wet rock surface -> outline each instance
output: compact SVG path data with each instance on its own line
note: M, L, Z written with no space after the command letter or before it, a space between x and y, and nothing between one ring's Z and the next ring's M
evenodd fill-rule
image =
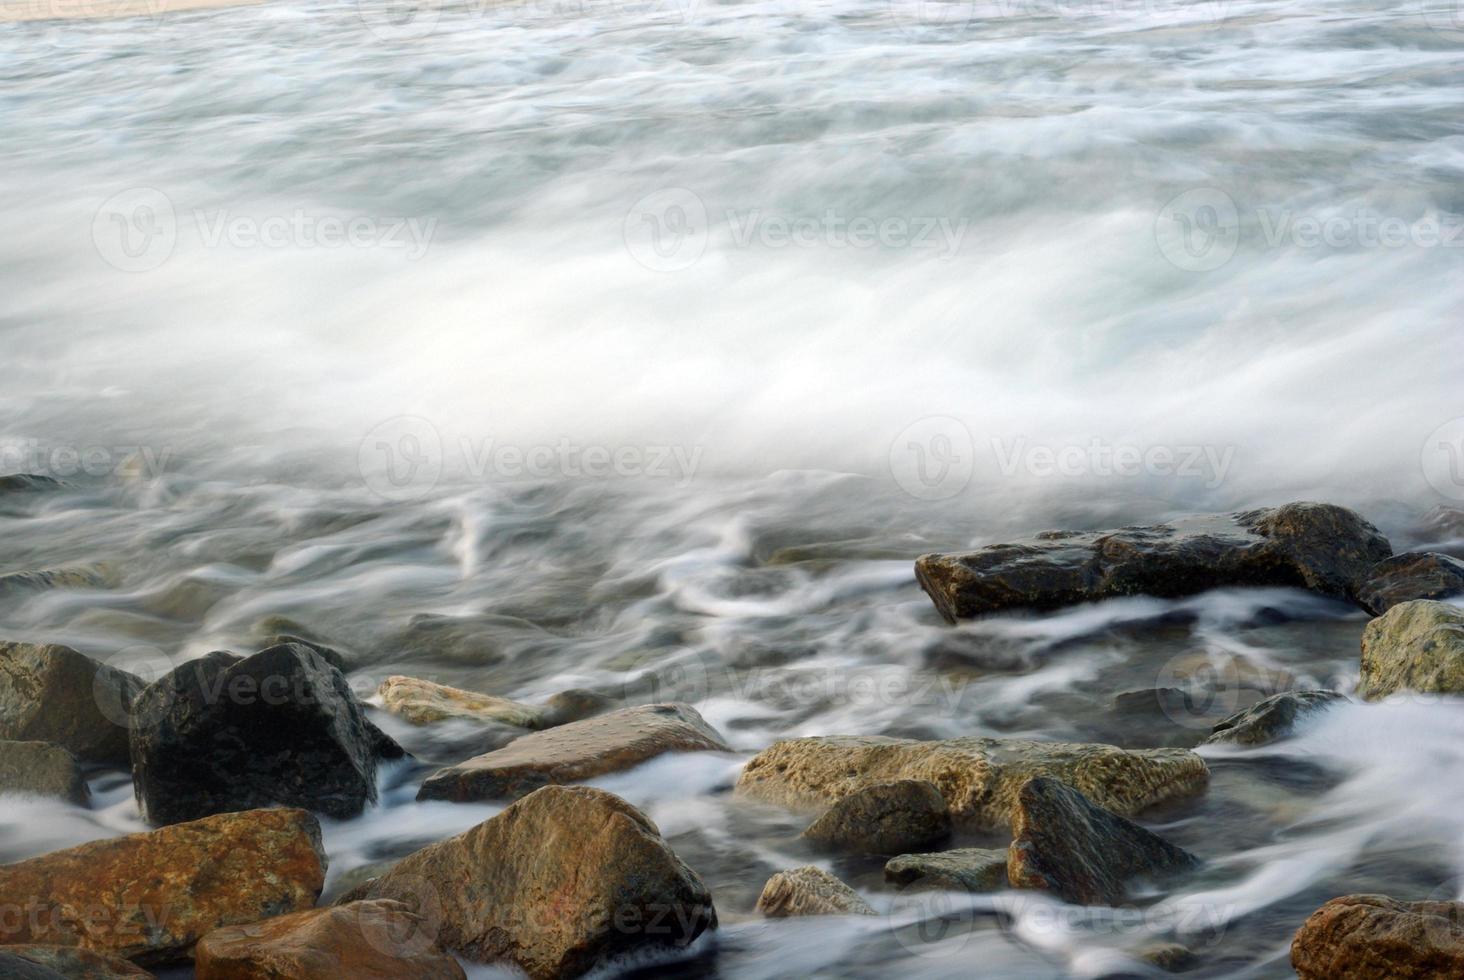
M1426 693L1464 693L1464 609L1432 600L1417 600L1399 604L1369 623L1363 633L1359 693L1367 700L1375 700L1402 691Z
M621 771L668 752L731 751L720 735L690 706L676 702L628 708L521 737L502 748L436 772L425 780L417 798L468 801L518 798L547 785L572 783L609 773Z
M88 787L75 757L65 749L45 742L31 741L0 741L0 792L58 798L84 807L89 801Z
M738 779L737 790L752 798L797 809L822 809L854 792L881 783L907 779L929 781L941 791L956 829L989 830L1010 824L1021 786L1034 776L1050 776L1065 781L1105 807L1128 816L1156 803L1185 797L1202 791L1209 774L1204 762L1191 751L1180 749L1124 750L1109 745L968 737L926 742L875 736L826 736L779 741L749 762Z
M199 942L195 950L197 980L336 980L343 977L352 980L463 980L465 974L456 960L441 949L434 936L435 926L400 902L379 899L299 912L247 925L228 926L212 931Z
M351 817L376 800L376 759L386 748L340 671L309 647L286 643L243 659L220 651L181 666L148 687L135 704L131 749L135 792L148 820L158 824L170 824L222 812L280 804L303 807L340 819Z
M133 702L145 685L140 678L97 662L66 646L0 642L0 739L53 742L73 753L79 760L126 768L129 762L127 721Z
M1128 896L1128 883L1137 878L1161 878L1192 870L1201 863L1197 857L1132 822L1095 805L1071 787L1053 779L1037 778L1026 783L1019 793L1008 860L1008 881L1014 887L1047 890L1065 901L1085 905L1118 905Z
M917 780L901 780L867 787L844 796L804 831L803 838L818 848L876 855L888 855L936 846L951 835L951 819L944 799L935 784Z
M429 921L439 921L438 938L445 947L478 962L511 961L533 978L577 976L618 954L650 947L684 947L718 922L708 890L700 878L677 857L645 814L616 796L590 787L549 786L534 792L473 829L407 856L387 873L343 897L342 901L385 898L404 902Z
M1386 977L1407 980L1464 976L1464 903L1441 901L1401 902L1381 895L1352 895L1332 899L1310 916L1296 934L1291 947L1291 962L1301 980L1373 980Z
M1374 566L1360 591L1359 598L1364 607L1376 615L1381 615L1402 602L1423 599L1437 600L1464 595L1464 561L1441 553L1411 552L1390 557Z
M124 980L128 978L151 977L149 972L123 959L76 947L28 945L0 947L0 977L9 977L7 957L25 961L51 971L55 975L71 980Z
M1231 716L1216 724L1203 744L1233 744L1249 746L1260 746L1280 740L1292 734L1297 723L1303 719L1349 701L1344 695L1329 691L1292 691L1271 696L1246 709Z
M3 935L4 943L76 946L145 963L166 963L186 957L201 936L221 926L248 923L313 906L324 884L325 864L318 823L311 814L294 808L223 814L150 832L89 843L0 868L0 895L35 913L20 917Z
M888 861L884 868L885 881L905 888L913 887L978 892L999 890L1007 885L1008 852L1004 849L959 848L941 852L900 855Z
M394 675L383 681L377 692L385 709L414 725L424 725L452 719L503 724L530 730L541 730L584 719L602 713L609 708L609 699L589 691L571 690L555 694L542 706L531 705L505 698L468 691L412 677Z
M766 883L757 902L756 910L768 918L820 915L876 915L875 911L849 886L828 872L813 866L806 866L774 874Z
M917 580L948 622L1013 608L1046 609L1122 596L1181 597L1225 586L1294 586L1354 602L1373 565L1393 554L1388 541L1373 525L1351 510L1328 504L1294 503L1275 508L1223 515L1196 516L1161 524L1098 532L1050 531L1018 543L994 544L972 552L924 555L916 561Z

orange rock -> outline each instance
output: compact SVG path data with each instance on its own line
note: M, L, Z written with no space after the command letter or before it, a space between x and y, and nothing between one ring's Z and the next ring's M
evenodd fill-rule
M1294 938L1291 950L1291 962L1301 980L1421 980L1464 976L1464 903L1445 901L1399 902L1381 895L1352 895L1332 899L1307 919Z
M211 932L199 942L195 950L196 980L337 980L342 977L351 980L463 980L465 975L460 965L437 944L434 928L400 901L377 900L299 912L248 925L227 926Z
M313 906L323 887L326 863L316 819L303 809L271 809L222 814L149 832L98 841L0 867L0 945L29 944L76 946L145 963L162 963L186 958L200 937L221 926L251 922Z

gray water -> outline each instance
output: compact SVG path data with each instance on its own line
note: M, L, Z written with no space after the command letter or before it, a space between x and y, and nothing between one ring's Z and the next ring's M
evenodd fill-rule
M712 889L724 928L677 963L644 967L685 976L1098 976L1129 969L1144 942L1175 937L1199 954L1195 977L1286 976L1289 935L1327 897L1366 890L1410 898L1459 894L1463 711L1449 699L1342 708L1270 750L1205 750L1214 775L1207 795L1144 820L1211 862L1201 878L1145 899L1142 917L1061 908L1027 895L957 897L943 909L884 887L876 861L829 864L885 914L871 921L760 922L750 909L770 873L815 859L796 844L799 818L730 796L740 764L778 738L807 734L1006 735L1190 747L1229 711L1291 686L1353 689L1363 614L1288 590L1225 591L1175 603L1138 599L948 628L913 583L912 558L1056 526L1097 527L1310 497L1359 507L1403 547L1461 548L1464 525L1429 515L1464 498L1458 377L1464 214L1464 26L1445 5L1200 3L1030 4L826 2L371 5L288 3L126 19L0 23L0 326L8 343L0 409L0 468L62 477L69 489L0 501L0 571L80 570L67 588L0 585L3 635L66 644L150 676L214 648L246 651L283 629L340 646L363 697L394 672L532 700L577 685L636 702L672 696L693 702L738 751L663 759L601 783L643 807ZM333 878L467 828L498 808L411 803L422 768L384 772L382 806L327 831ZM92 812L11 797L0 803L0 857L10 860L141 827L125 776L96 773ZM482 733L414 730L384 723L425 761L459 759ZM1203 702L1168 714L1114 698L1158 685L1202 688Z

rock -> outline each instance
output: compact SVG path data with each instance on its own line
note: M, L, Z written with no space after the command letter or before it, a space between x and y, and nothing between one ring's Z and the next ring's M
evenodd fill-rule
M0 976L10 980L67 980L64 976L49 968L0 950Z
M900 886L981 892L1000 890L1007 885L1007 851L1003 849L963 848L935 853L907 854L890 859L883 868L886 881Z
M89 843L0 868L0 896L27 913L8 923L0 943L76 946L145 963L166 963L187 957L198 938L219 926L248 923L313 906L323 886L326 862L316 818L301 809L273 809L224 814L145 833Z
M1392 554L1390 545L1376 528L1351 510L1327 504L1293 503L1281 507L1227 515L1196 516L1164 524L1098 532L1049 531L1017 544L996 544L968 553L922 555L916 562L916 578L948 622L1012 608L1049 609L1072 604L1138 594L1174 598L1225 586L1294 586L1353 601L1372 566Z
M846 914L875 915L875 911L852 889L833 875L812 865L776 873L766 883L757 902L756 910L769 918L816 915L842 915Z
M35 474L11 474L0 477L0 493L6 494L31 492L43 490L57 489L66 486L63 482L52 477Z
M384 898L406 902L427 919L440 922L438 938L446 948L479 962L511 961L533 978L578 976L615 955L646 947L685 947L717 922L710 895L700 878L680 861L645 814L616 796L594 788L551 786L536 791L469 831L411 854L372 882L341 900Z
M1182 972L1191 968L1197 963L1198 959L1192 950L1180 943L1160 941L1148 944L1137 951L1135 955L1139 959L1167 972Z
M1464 561L1443 554L1413 552L1393 556L1376 564L1361 589L1359 598L1364 607L1376 615L1382 615L1398 603L1419 599L1443 599L1464 594Z
M376 759L383 737L370 725L343 675L310 648L286 643L244 659L219 651L177 668L147 688L135 703L132 739L133 777L139 803L149 821L167 825L215 813L280 804L303 807L340 819L353 817L376 800Z
M422 784L418 800L442 799L460 802L519 798L543 786L575 782L627 769L667 752L700 751L731 751L728 746L691 706L679 703L636 706L524 736L504 747L434 773Z
M1062 779L1107 808L1128 816L1154 804L1199 793L1209 779L1205 763L1191 751L1180 749L1126 750L1107 745L973 737L927 741L871 736L828 736L787 740L776 743L746 764L737 785L738 791L750 797L796 809L822 809L853 792L875 784L904 779L925 780L935 784L946 801L956 829L989 830L1009 825L1020 786L1036 775Z
M226 926L209 933L196 945L196 980L336 980L343 977L352 980L464 980L465 974L455 959L437 946L432 926L401 902L377 900L303 911L247 925Z
M260 647L261 652L280 645L293 644L305 647L313 651L332 666L344 674L348 669L346 659L339 651L332 647L300 636L286 633L282 633L267 637L262 643Z
M574 689L553 695L543 707L530 705L504 698L467 691L411 677L390 676L377 689L384 708L416 726L452 719L499 723L532 730L541 730L599 715L610 706L610 699L592 692Z
M1300 719L1343 703L1350 703L1350 699L1338 693L1329 691L1292 691L1271 696L1217 723L1202 744L1235 744L1251 746L1265 745L1289 736Z
M72 980L121 980L152 977L150 973L126 960L76 947L24 945L0 947L0 957L12 957L52 970L52 975ZM4 962L0 960L0 977L11 977Z
M64 748L41 741L0 741L0 793L10 793L57 798L85 807L89 801L89 790L75 757Z
M0 739L52 742L66 749L82 761L126 768L129 762L127 720L132 704L145 683L138 677L97 662L66 646L0 642Z
M1291 962L1300 980L1430 980L1436 978L1464 976L1464 903L1444 901L1401 902L1380 895L1352 895L1332 899L1309 917L1296 934L1291 947Z
M951 832L950 814L938 788L933 783L917 780L901 780L864 787L842 798L803 832L803 838L821 848L877 855L888 855L935 846L947 839Z
M1082 794L1056 779L1036 778L1025 784L1019 792L1008 859L1008 881L1013 887L1039 889L1052 892L1066 902L1085 905L1117 905L1125 899L1130 879L1160 877L1194 869L1201 863L1198 858L1145 829L1088 801Z
M99 566L77 566L16 572L0 575L0 595L17 592L32 592L53 589L100 589L108 587L112 582L107 570Z
M1400 691L1428 693L1464 693L1464 609L1437 601L1417 600L1395 605L1384 615L1369 622L1363 633L1359 692L1365 700L1376 700Z

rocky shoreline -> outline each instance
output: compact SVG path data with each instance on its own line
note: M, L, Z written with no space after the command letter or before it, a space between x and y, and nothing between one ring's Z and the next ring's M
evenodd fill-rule
M149 831L69 848L0 868L0 897L25 913L0 918L0 973L18 976L145 976L147 969L191 963L198 977L463 977L461 963L509 963L533 978L571 977L644 955L678 955L712 941L720 921L712 892L645 813L615 794L579 784L681 753L733 753L732 743L688 703L637 703L575 688L533 705L403 675L388 676L368 703L352 689L345 660L331 647L287 633L247 656L220 650L148 682L60 645L0 642L0 790L89 806L85 773L127 771ZM1348 699L1341 691L1302 690L1277 693L1218 723L1191 748L1128 748L1102 743L969 735L932 739L846 733L767 743L742 766L733 794L747 805L774 808L801 824L796 843L816 854L881 860L887 891L861 893L822 866L791 867L771 876L748 916L873 915L890 894L936 890L978 895L1016 890L1079 906L1125 907L1200 872L1220 854L1192 852L1142 824L1155 813L1205 795L1212 772L1197 747L1272 745ZM1220 587L1297 587L1370 613L1359 650L1357 699L1464 694L1464 611L1445 600L1464 592L1464 564L1446 554L1394 553L1386 538L1359 514L1330 504L1302 504L1101 533L1046 532L1026 542L919 558L915 576L948 622L1014 608L1041 610L1131 595L1179 596ZM1464 973L1464 905L1417 896L1339 896L1297 927L1291 962L1302 978ZM463 833L428 844L321 904L328 864L319 819L349 822L377 804L382 767L400 761L421 771L418 802L497 803L506 808ZM418 761L381 728L390 723L429 729L468 721L494 733L486 750ZM1010 841L1005 848L966 846L973 836ZM1150 962L1190 963L1181 946Z

